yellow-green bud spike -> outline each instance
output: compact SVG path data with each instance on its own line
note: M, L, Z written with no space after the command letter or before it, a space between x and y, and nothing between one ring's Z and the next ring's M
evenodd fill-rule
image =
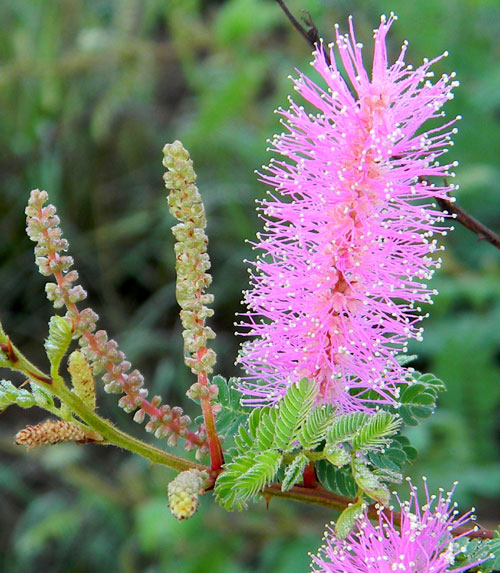
M68 362L68 371L70 374L75 394L80 398L91 408L95 411L96 403L95 382L90 365L81 351L73 351L69 357Z
M195 469L191 469L180 473L168 486L168 491L169 507L174 517L179 520L187 519L193 516L199 505L198 496L204 492L209 477L208 472Z

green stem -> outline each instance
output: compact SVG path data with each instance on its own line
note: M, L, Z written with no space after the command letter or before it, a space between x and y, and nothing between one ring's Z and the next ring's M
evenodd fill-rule
M9 362L7 366L14 370L21 371L31 380L45 388L67 405L74 414L86 423L89 427L100 435L105 442L135 453L155 463L165 465L179 472L191 469L196 469L210 471L209 467L173 455L133 437L117 428L108 421L97 414L66 386L63 379L58 375L52 378L39 369L24 356L10 341L5 335L0 325L0 339L5 341L8 352Z
M173 455L142 441L135 438L113 426L110 422L100 416L93 411L81 400L63 384L55 384L49 387L52 393L68 406L76 415L89 425L90 428L100 434L105 441L111 444L140 455L154 463L165 465L179 472L194 468L201 470L209 470L206 466Z

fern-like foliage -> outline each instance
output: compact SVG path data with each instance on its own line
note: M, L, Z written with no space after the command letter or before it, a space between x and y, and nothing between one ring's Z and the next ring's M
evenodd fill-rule
M217 386L218 390L218 394L215 402L219 405L220 409L217 415L216 422L217 431L220 436L225 437L234 435L237 431L239 426L245 423L253 409L241 405L241 394L236 388L237 378L232 378L228 381L220 375L217 375L212 378L211 382Z
M282 491L287 491L302 480L304 471L310 462L314 460L318 478L325 488L350 498L357 497L363 493L376 500L387 504L390 492L384 482L397 482L401 480L400 467L415 454L406 438L394 438L401 426L401 417L389 412L337 414L332 406L314 406L318 391L316 385L304 379L290 388L277 406L254 409L239 427L234 439L235 449L230 450L224 472L219 477L215 486L217 500L227 509L242 508L272 481L280 478ZM245 418L247 412L238 409L227 383L224 382L221 403L227 404L226 415L231 409L236 419Z
M379 450L384 448L391 441L391 437L400 429L401 423L401 419L394 416L387 412L379 412L371 417L366 424L362 426L352 440L352 446L354 450L361 452L369 450Z
M337 416L327 433L327 443L331 445L335 445L346 442L351 442L354 450L362 452L370 450L374 451L384 449L390 441L392 436L398 431L401 425L401 420L395 415L388 412L381 411L374 414L364 413L355 413Z
M269 483L276 478L286 453L300 449L299 437L303 437L311 445L318 443L323 439L326 431L325 424L319 422L322 417L315 413L315 421L307 422L308 418L314 410L314 403L317 393L316 386L305 379L290 388L277 407L254 409L244 425L240 425L235 440L236 449L231 461L227 463L215 486L216 498L227 509L243 508L250 498L254 497ZM310 461L306 454L299 452L287 460L282 487L288 490L301 479L303 471ZM318 436L313 433L314 428L322 433Z
M302 447L307 450L314 450L321 442L325 438L326 432L332 424L334 420L334 408L328 404L324 406L314 408L304 422L301 428L298 438Z
M256 457L247 458L250 462L249 467L246 467L245 471L237 477L237 482L239 495L246 499L254 496L273 480L280 466L282 459L282 454L275 450L266 450L268 451L259 452Z
M309 463L309 458L303 453L296 456L292 462L286 468L284 472L284 476L282 482L282 491L287 491L293 487L296 483L300 481L303 475L305 469Z
M414 383L405 387L402 391L400 399L400 405L398 412L405 424L413 426L418 425L419 421L429 417L435 411L438 394L446 390L444 383L432 374L422 374L415 371L413 374Z
M455 542L462 548L462 552L458 552L455 558L455 562L450 566L449 571L464 567L470 563L474 563L489 556L489 558L481 564L474 567L471 571L475 571L478 573L490 573L500 571L500 529L496 529L493 539L471 539L464 537Z
M267 450L259 452L251 451L243 455L239 455L226 465L225 470L217 479L215 491L217 501L227 509L243 509L246 505L246 501L255 495L274 479L282 461L282 454L276 450Z
M298 438L305 420L311 411L318 393L318 387L304 378L299 382L291 386L289 390L281 401L279 407L279 414L276 420L275 436L274 445L279 449L286 451L293 449L294 445Z

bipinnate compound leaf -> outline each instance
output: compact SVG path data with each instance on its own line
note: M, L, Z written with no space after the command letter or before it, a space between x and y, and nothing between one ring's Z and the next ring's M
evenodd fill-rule
M282 491L287 491L293 487L297 483L302 479L304 471L310 460L303 454L298 454L294 459L291 464L286 467L283 478L281 487Z
M254 443L255 438L251 435L243 424L239 426L238 431L234 438L235 444L237 448L240 453L244 453L245 451L250 450L254 447Z
M352 448L356 451L376 450L383 449L390 441L390 437L394 435L399 429L401 425L401 418L386 412L381 411L371 416L364 425L362 425L352 439Z
M254 496L273 480L280 466L282 459L282 454L275 450L268 450L266 451L258 452L256 456L253 456L253 463L242 473L236 478L236 483L240 496L244 498L249 498Z
M302 447L307 450L312 450L318 446L325 438L327 429L333 423L335 409L330 405L314 407L306 419L301 428L298 438Z
M335 529L336 536L340 539L345 539L353 527L357 518L363 513L363 509L364 501L361 495L360 498L356 503L351 504L341 513L336 522Z
M224 437L234 435L240 425L244 423L252 411L252 409L241 405L241 394L236 388L237 379L233 378L227 381L220 374L213 377L211 382L218 387L218 394L216 402L221 408L216 417L216 425L218 434Z
M259 422L255 429L255 437L257 441L257 446L260 451L265 450L272 447L274 442L276 433L279 413L277 408L266 408L265 410L260 412L260 417Z
M279 403L279 414L276 420L274 446L281 450L287 451L293 448L293 444L297 441L302 425L313 407L318 391L317 385L304 378L297 383L292 385Z
M72 330L70 324L62 317L58 315L51 316L49 323L49 334L44 343L47 356L51 365L51 374L54 378L58 373L60 364L67 351L72 338Z
M215 486L216 500L228 510L244 508L247 500L253 497L275 478L282 460L282 454L275 449L257 452L251 451L236 457L226 465L224 470L217 479Z

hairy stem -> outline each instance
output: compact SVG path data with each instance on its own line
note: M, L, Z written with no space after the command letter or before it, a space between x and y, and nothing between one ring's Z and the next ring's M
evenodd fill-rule
M73 413L102 437L105 442L135 453L155 463L165 465L179 472L190 469L210 470L205 466L170 454L145 442L141 441L118 429L107 420L98 415L64 384L63 379L59 377L52 379L33 364L9 341L9 352L13 369L23 372L27 377L42 386L68 406Z

